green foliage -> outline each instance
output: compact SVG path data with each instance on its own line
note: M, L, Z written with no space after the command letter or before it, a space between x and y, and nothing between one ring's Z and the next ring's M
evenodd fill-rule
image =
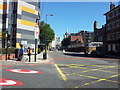
M7 31L3 31L5 32L0 32L0 38L6 39L6 37Z
M42 51L40 50L42 49L38 48L38 54Z
M11 47L9 48L8 48L7 52L8 50L8 54L14 54L15 53L15 49L17 48ZM6 48L2 48L2 54L6 54Z
M45 43L45 38L46 38L47 46L51 41L52 43L53 38L54 40L54 34L55 36L54 31L50 26L49 24L45 24L44 21L41 21L40 24L40 32L39 37L41 41L41 43ZM46 36L47 37L45 37L45 36Z

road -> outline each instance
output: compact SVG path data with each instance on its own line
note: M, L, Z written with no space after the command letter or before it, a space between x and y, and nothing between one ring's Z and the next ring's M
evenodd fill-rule
M101 58L95 57L97 58L91 57L84 57L84 56L77 53L64 53L61 51L51 51L50 53L49 51L49 56L54 60L50 62L52 63L41 64L27 65L20 65L12 67L3 68L2 71L2 78L16 80L23 83L22 85L14 86L3 86L3 88L117 88L113 90L117 90L119 82L118 79L118 60L116 59L105 58ZM9 71L9 69L19 69L36 70L42 72L42 73L35 74L17 73Z

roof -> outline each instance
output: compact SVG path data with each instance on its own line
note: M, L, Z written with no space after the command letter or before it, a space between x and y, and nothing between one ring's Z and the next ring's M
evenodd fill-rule
M105 13L104 15L108 14L109 13L119 7L120 7L120 5L117 6L111 10Z
M71 41L77 41L82 42L82 36L71 36Z

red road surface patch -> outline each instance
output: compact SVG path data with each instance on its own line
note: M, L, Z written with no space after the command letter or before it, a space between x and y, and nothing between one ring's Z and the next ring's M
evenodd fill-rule
M67 59L65 60L73 59L77 59L75 60L80 59L98 59L111 60L117 60L119 59L107 58L53 58L56 60L64 60Z
M17 73L28 74L42 74L43 72L35 70L31 70L21 69L7 69L6 71Z
M25 84L21 82L15 80L9 79L0 78L0 86L19 86Z
M10 65L0 65L0 67L13 67L13 64L12 66Z

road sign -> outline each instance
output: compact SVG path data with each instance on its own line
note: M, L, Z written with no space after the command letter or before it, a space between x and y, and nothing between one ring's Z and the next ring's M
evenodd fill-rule
M38 23L36 23L35 28L35 39L39 39L39 27Z
M0 86L16 86L23 85L23 83L15 80L9 79L0 78Z
M35 70L31 70L21 69L8 69L5 71L8 71L16 73L29 74L42 74L43 72Z

